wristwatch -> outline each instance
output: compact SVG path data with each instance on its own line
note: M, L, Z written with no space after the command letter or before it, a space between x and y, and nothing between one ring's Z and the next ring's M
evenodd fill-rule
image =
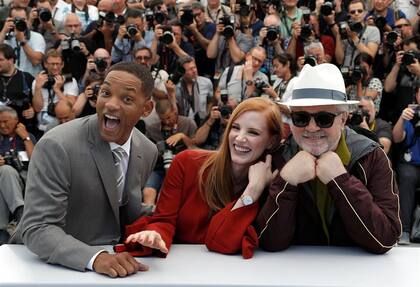
M246 80L245 83L248 87L249 86L253 85L253 81L251 80Z
M241 198L241 200L244 206L248 206L254 203L254 202L253 198L249 195L242 195Z
M28 136L24 138L23 141L31 141L31 138Z

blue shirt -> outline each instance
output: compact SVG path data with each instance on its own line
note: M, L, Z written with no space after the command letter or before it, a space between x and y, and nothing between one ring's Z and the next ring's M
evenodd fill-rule
M395 21L396 19L394 17L394 9L390 8L387 8L387 14L385 18L388 25L393 28L395 27ZM398 10L398 19L402 18L406 18L406 16L402 11ZM368 12L365 19L366 19L371 16L375 16L375 14L374 10L372 10Z
M404 121L404 129L406 133L406 136L404 142L404 147L408 148L405 154L410 154L410 161L405 158L406 162L408 162L414 165L420 165L420 142L419 137L415 137L415 130L412 123L409 121Z

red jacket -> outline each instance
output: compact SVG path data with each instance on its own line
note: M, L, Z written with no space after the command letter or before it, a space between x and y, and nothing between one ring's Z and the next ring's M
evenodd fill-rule
M198 173L202 165L208 157L209 152L201 150L187 150L178 154L173 161L164 182L157 204L155 212L152 216L140 218L130 225L126 226L125 237L133 233L145 230L153 230L159 233L169 249L173 241L177 243L205 244L209 250L227 254L233 254L241 251L244 258L252 258L253 250L259 245L255 230L251 225L258 213L258 203L231 211L232 207L236 202L237 198L217 213L213 214L199 192L198 183ZM127 244L123 247L116 247L117 252L128 251L135 256L145 256L154 253L159 256L165 256L162 252L136 244Z

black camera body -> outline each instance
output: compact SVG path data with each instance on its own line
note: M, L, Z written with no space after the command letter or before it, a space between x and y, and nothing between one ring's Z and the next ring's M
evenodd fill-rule
M180 18L180 21L183 26L187 26L191 25L194 21L194 17L192 9L190 7L186 7L182 9L183 13Z
M107 12L99 11L99 17L98 22L97 22L99 26L101 26L105 23L104 22L111 25L111 24L115 24L117 23L121 25L125 23L125 19L124 16L120 15L119 15L116 17L114 13L110 11L111 12Z
M274 41L278 38L279 32L279 28L276 26L268 26L267 29L266 39L272 42L273 41Z
M223 32L222 33L225 38L230 38L234 36L235 32L235 16L233 15L225 15L219 19L219 24L223 24L224 26Z
M374 18L374 22L378 29L383 32L385 29L385 27L387 23L387 21L385 17L379 15L375 15Z
M52 19L52 15L50 10L46 8L41 8L37 9L39 19L43 22L47 22L51 20Z
M13 167L14 168L19 172L20 172L24 169L24 165L20 159L17 151L13 149L11 149L3 155L3 158L6 164Z
M390 47L394 47L394 45L400 35L399 32L395 31L393 31L389 32L386 36L386 41L388 46Z
M326 1L321 5L320 10L320 14L323 16L328 16L332 14L332 13L335 9L335 3L332 1Z
M348 21L348 24L349 28L351 31L356 33L359 34L363 31L363 27L362 23L358 22L350 21Z
M308 64L312 66L316 66L317 65L317 61L316 57L312 56L305 56L304 59L304 65Z
M162 157L163 161L163 165L166 172L167 172L171 165L176 152L174 147L169 146L166 142L167 139L171 136L176 133L176 130L172 129L168 129L162 128L161 133L162 133L162 137L164 140L164 145Z
M92 88L92 95L89 99L89 100L94 101L98 100L97 99L97 96L99 92L101 85L97 84L95 84Z
M168 80L169 80L176 85L177 84L178 84L182 77L185 73L185 70L181 65L177 64L175 68L173 73L169 74Z
M227 106L228 100L228 95L227 90L222 90L221 93L220 98L221 96L221 104L219 104L218 108L220 112L222 118L226 119L230 119L229 118L233 111L231 107L228 104Z
M265 81L260 78L256 78L254 81L255 90L254 91L252 95L252 97L257 97L261 96L264 92L264 90L262 89L269 87L269 86Z
M414 63L415 63L415 59L420 60L420 52L415 50L411 50L404 52L404 53L402 57L402 64L405 66L410 65Z
M161 42L167 45L171 44L174 40L174 35L170 26L161 26L161 28L163 31L163 32L159 39Z
M47 82L44 83L43 88L49 89L53 89L52 88L56 82L54 76L52 75L48 75L48 77ZM71 82L73 78L72 79L72 74L68 73L69 74L63 74L64 79L64 83Z
M364 121L362 120L366 120L367 123L369 123L369 112L361 107L359 107L353 112L352 113L351 117L347 123L353 126L358 126Z
M135 35L140 31L136 28L138 27L134 24L130 24L126 26L126 30L127 32L125 36L127 37L125 38L131 38L135 37Z
M351 85L357 84L357 82L363 78L364 74L365 74L363 69L359 66L355 66L353 67L341 67L341 69L340 70L343 76L345 83L346 86Z
M78 52L81 50L80 46L80 42L78 38L73 34L72 35L71 33L70 38L62 40L61 39L61 44L60 44L63 50L73 50L74 52Z
M13 22L15 26L16 30L20 31L21 32L25 32L27 29L28 28L25 19L18 17L17 17L13 19Z
M304 40L308 40L309 38L312 34L312 25L308 24L303 24L301 27L301 32L300 37Z
M102 73L103 72L107 69L108 65L106 61L104 59L100 58L96 58L94 61L95 64L98 71Z

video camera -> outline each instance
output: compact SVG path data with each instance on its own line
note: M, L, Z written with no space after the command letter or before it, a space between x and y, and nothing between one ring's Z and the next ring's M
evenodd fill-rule
M219 19L219 24L223 24L224 26L223 32L222 33L225 38L230 38L234 36L235 32L235 15L225 15Z

